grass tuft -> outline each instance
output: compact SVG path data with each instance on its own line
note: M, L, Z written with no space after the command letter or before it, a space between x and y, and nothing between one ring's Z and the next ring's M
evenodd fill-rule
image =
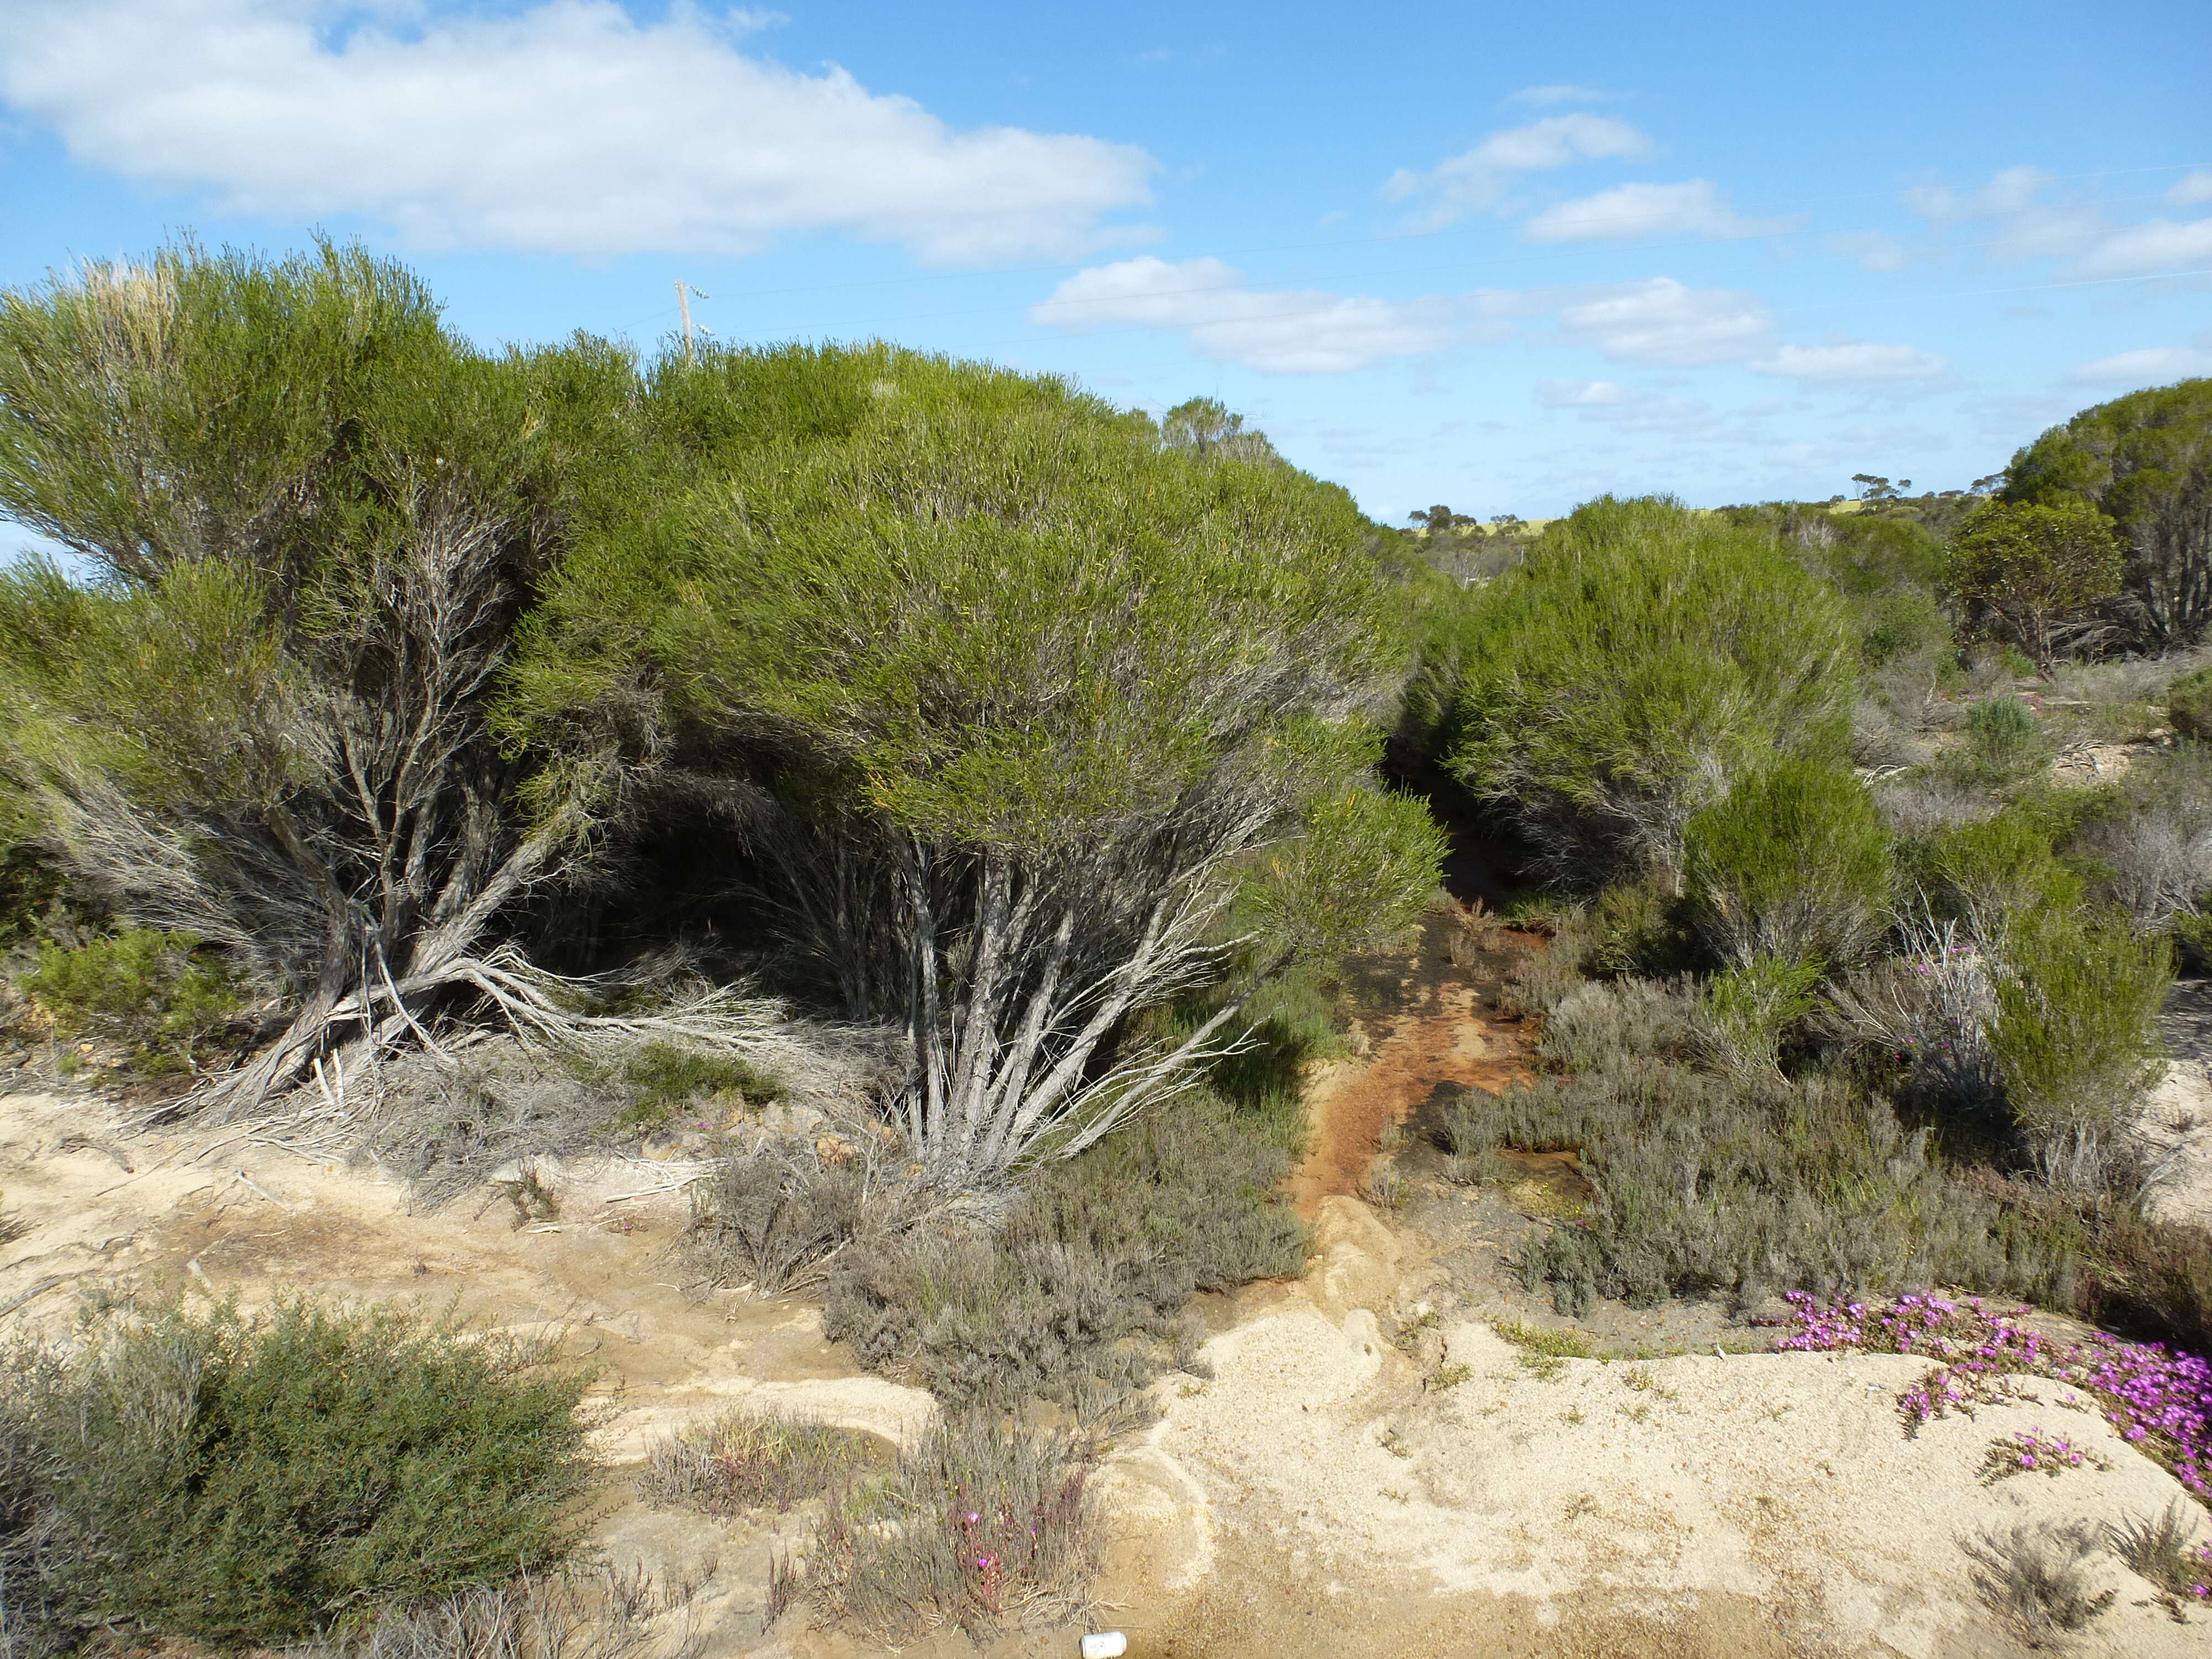
M884 1461L881 1445L872 1436L787 1414L739 1409L657 1440L650 1448L643 1492L648 1501L660 1505L689 1507L725 1517L765 1508L785 1513L799 1503L822 1495Z

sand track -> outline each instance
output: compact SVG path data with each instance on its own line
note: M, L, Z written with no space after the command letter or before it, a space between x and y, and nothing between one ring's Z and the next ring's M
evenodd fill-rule
M2031 1383L2029 1398L1904 1436L1891 1401L1920 1367L1909 1359L1772 1354L1529 1367L1481 1316L1492 1306L1425 1218L1471 1200L1439 1188L1426 1209L1386 1218L1358 1199L1383 1126L1417 1116L1446 1084L1503 1088L1522 1062L1518 1030L1485 1013L1484 975L1454 970L1434 938L1412 961L1379 966L1364 992L1365 1058L1334 1063L1313 1082L1314 1149L1297 1180L1316 1249L1304 1277L1207 1299L1209 1378L1177 1375L1158 1384L1159 1419L1115 1455L1103 1477L1120 1534L1103 1589L1136 1658L1322 1659L1322 1656L1901 1656L1948 1659L2019 1652L1972 1596L1961 1541L1979 1528L2048 1516L2106 1521L2159 1510L2180 1487L2048 1383ZM708 1659L744 1652L829 1659L873 1650L787 1621L761 1631L769 1550L799 1523L724 1525L630 1502L623 1470L653 1432L742 1398L775 1400L900 1440L933 1409L927 1395L861 1373L803 1301L687 1297L664 1253L685 1214L680 1191L611 1203L669 1175L631 1161L559 1171L560 1217L525 1224L495 1190L426 1215L396 1182L198 1133L132 1138L94 1096L0 1096L0 1194L27 1231L0 1250L0 1329L68 1329L84 1292L104 1287L263 1302L289 1291L416 1300L506 1327L553 1330L600 1370L599 1444L617 1466L597 1537L609 1557L707 1584L690 1610ZM2212 1651L2212 1622L2177 1626L2110 1558L2100 1565L2118 1600L2076 1651L2156 1659ZM2033 1426L2094 1446L2112 1467L1979 1485L1975 1474L1991 1439ZM1006 1639L993 1654L1067 1654L1075 1645L1065 1631ZM958 1659L974 1648L943 1632L904 1653ZM1437 1316L1413 1340L1402 1328L1420 1310Z

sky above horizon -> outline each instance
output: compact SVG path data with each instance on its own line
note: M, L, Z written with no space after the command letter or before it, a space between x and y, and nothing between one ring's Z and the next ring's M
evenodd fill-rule
M2212 18L2203 0L1834 6L1404 4L1362 14L1304 3L892 6L793 0L782 10L606 0L9 0L0 9L0 284L27 285L78 259L137 257L177 233L283 252L324 230L405 259L441 294L451 324L486 345L591 331L659 348L677 324L675 282L696 286L695 319L729 343L872 337L1070 375L1104 398L1157 410L1200 393L1245 412L1295 464L1346 484L1377 519L1443 501L1464 513L1548 517L1598 492L1670 491L1695 505L1848 493L1857 471L1960 489L2079 407L2212 369Z

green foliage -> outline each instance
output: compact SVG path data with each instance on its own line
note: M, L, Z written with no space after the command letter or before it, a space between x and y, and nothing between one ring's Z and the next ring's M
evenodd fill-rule
M1548 527L1523 568L1471 593L1447 656L1455 679L1449 693L1447 765L1471 790L1508 816L1562 874L1586 883L1644 863L1674 864L1683 823L1741 775L1782 753L1841 754L1845 740L1855 649L1841 602L1794 562L1771 532L1694 514L1668 501L1602 498Z
M119 1318L91 1349L73 1353L18 1346L6 1356L0 1435L7 1448L0 1523L11 1614L26 1614L33 1639L51 1650L111 1626L223 1646L273 1646L308 1638L383 1601L414 1601L556 1564L574 1543L587 1465L576 1409L584 1379L544 1368L538 1355L509 1342L392 1310L342 1310L292 1300L251 1319L228 1307L198 1316L171 1306Z
M192 935L130 928L72 950L53 943L40 947L35 965L16 981L64 1038L90 1032L129 1042L155 1061L189 1063L199 1045L237 1012L242 1000L224 963L202 952Z
M1781 1047L1787 1034L1813 1012L1822 965L1816 959L1758 954L1715 976L1705 987L1704 1020L1706 1039L1723 1070L1735 1075L1778 1074Z
M925 1158L970 1180L996 1180L1040 1142L1073 1151L1175 1077L1185 1058L1127 1053L1119 1072L1088 1069L1107 1033L1218 973L1200 941L1217 910L1242 893L1262 939L1250 963L1258 976L1402 932L1435 884L1441 844L1419 802L1373 787L1382 736L1367 716L1402 665L1399 597L1348 497L1285 466L1243 459L1212 412L1185 410L1166 434L1060 382L878 347L709 354L698 368L654 380L645 420L690 433L689 489L591 539L551 581L509 678L502 727L514 736L593 730L724 785L764 788L777 811L773 900L856 1016L900 1022L914 1038L915 1081L900 1107ZM715 407L758 387L823 417L788 433Z
M1953 577L1961 600L1996 617L2045 672L2053 666L2063 631L2091 607L2121 591L2125 558L2112 520L2086 501L2062 496L2047 502L1988 501L1966 520L1953 544Z
M2040 772L2049 764L2054 746L2026 701L2007 695L1985 696L1971 706L1966 724L1966 745L1962 770L1972 781L1997 787Z
M2128 547L2127 591L2141 603L2149 637L2164 643L2193 643L2212 622L2212 379L2197 379L2133 393L2085 410L2015 453L2006 474L2005 501L2057 507L2071 501L2087 501L2117 523Z
M33 943L50 936L68 915L68 890L61 873L35 842L11 837L5 808L5 784L0 784L0 948Z
M1281 466L1285 465L1263 432L1245 429L1243 416L1231 411L1217 399L1194 397L1169 410L1160 419L1160 441L1166 448L1185 450L1200 456Z
M1127 1125L1079 1158L1034 1170L1015 1211L993 1235L947 1238L928 1229L899 1237L860 1239L840 1258L825 1312L825 1333L851 1343L866 1364L908 1374L945 1400L1014 1401L1035 1394L1079 1406L1115 1398L1153 1375L1189 1295L1258 1278L1294 1274L1303 1267L1303 1234L1278 1188L1289 1161L1276 1141L1242 1123L1221 1103L1201 1096Z
M2212 738L2212 664L2179 677L2167 689L2166 700L2168 715L2175 729L2185 735L2201 739Z
M1915 589L1902 589L1854 600L1851 606L1860 638L1862 659L1870 669L1929 657L1948 648L1953 635L1952 624L1934 592Z
M638 487L635 366L624 352L583 338L556 349L488 356L444 329L428 291L402 267L334 244L283 262L182 243L137 266L94 264L0 296L0 515L38 529L94 563L102 580L82 585L35 561L0 574L0 787L36 808L41 836L129 922L191 928L223 950L241 977L291 1003L310 1024L281 1052L295 1057L327 1048L329 1013L374 956L399 980L432 983L580 831L600 771L493 746L482 714L515 613L577 526L626 508ZM532 819L551 838L520 851ZM440 959L415 960L427 935Z
M811 444L803 431L726 442L714 456L727 470L688 503L680 548L641 544L643 526L609 537L562 573L515 678L511 728L573 706L578 674L629 675L643 665L632 654L599 655L604 618L634 611L647 632L636 648L667 678L672 708L706 740L771 732L822 769L817 786L907 831L954 844L1053 845L1103 819L1156 807L1220 758L1214 724L1242 709L1226 744L1240 751L1264 732L1290 765L1329 766L1328 735L1249 706L1234 671L1261 671L1291 637L1329 641L1309 667L1364 679L1389 672L1390 651L1372 624L1382 597L1347 505L1286 469L1194 462L1158 447L1140 425L1060 383L878 348L851 353L715 355L707 369L738 395L760 378L801 383L796 356L836 387L867 386L866 401ZM675 382L688 406L705 395L685 377Z
M2030 811L2014 808L1978 823L1936 829L1905 848L1905 866L1932 910L1939 916L1969 922L1984 936L1996 938L2008 915L2030 911L2070 912L2081 904L2084 888L2079 875L2059 862L2051 834Z
M1443 833L1419 798L1363 786L1310 801L1297 836L1255 863L1243 909L1269 949L1299 959L1325 961L1388 942L1411 927L1437 888L1447 846Z
M1246 1025L1245 1042L1238 1050L1213 1062L1206 1071L1207 1087L1236 1111L1237 1122L1295 1157L1303 1151L1308 1130L1303 1084L1310 1064L1346 1052L1340 1019L1337 964L1310 960L1296 963L1253 994L1238 1017ZM1196 994L1161 1012L1181 1034L1194 1030L1236 991L1225 984Z
M2014 912L2002 944L2005 970L1996 983L1997 1014L1990 1033L2011 1112L2045 1177L2061 1185L2093 1187L2103 1184L2124 1150L2118 1144L2159 1072L2155 1019L2173 981L2171 947L2164 939L2137 939L2124 916L2101 917L2045 908Z
M1847 961L1862 951L1882 926L1891 884L1887 840L1865 788L1849 767L1824 756L1790 755L1741 775L1728 794L1689 819L1683 831L1683 863L1699 926L1719 957L1741 967L1766 957L1787 963Z
M664 1042L645 1044L623 1064L621 1079L634 1092L634 1100L622 1121L644 1127L664 1125L696 1102L718 1096L736 1095L750 1104L764 1105L783 1096L783 1085L734 1056L709 1054Z

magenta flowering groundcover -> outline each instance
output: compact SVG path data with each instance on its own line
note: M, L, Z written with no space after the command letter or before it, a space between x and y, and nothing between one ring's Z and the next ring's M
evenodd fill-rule
M2202 1357L2174 1352L2161 1345L2131 1343L2100 1333L2080 1341L2057 1340L2019 1325L2026 1308L1998 1311L1975 1297L1953 1302L1931 1294L1909 1294L1886 1304L1822 1303L1802 1292L1791 1295L1798 1329L1777 1343L1781 1351L1892 1352L1923 1357L1936 1363L1921 1380L1899 1395L1897 1406L1909 1434L1931 1418L1997 1397L1997 1379L2022 1374L2057 1380L2093 1398L2118 1434L2168 1468L2198 1501L2212 1505L2212 1366Z

